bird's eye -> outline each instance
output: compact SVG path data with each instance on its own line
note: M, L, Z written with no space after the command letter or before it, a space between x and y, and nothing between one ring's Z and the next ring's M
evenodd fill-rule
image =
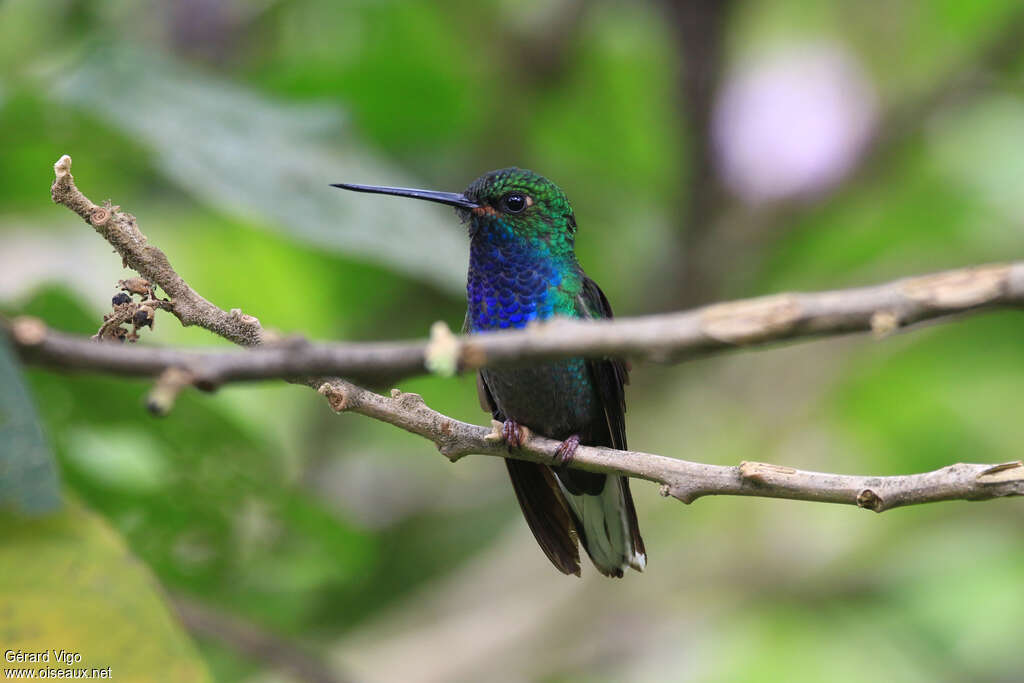
M510 214L518 214L525 210L530 204L529 198L524 194L520 192L512 192L503 196L501 199L502 212Z

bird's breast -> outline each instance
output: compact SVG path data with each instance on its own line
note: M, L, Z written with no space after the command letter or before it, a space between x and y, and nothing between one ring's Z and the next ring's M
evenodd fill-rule
M545 320L555 315L576 316L573 298L566 292L566 265L537 253L528 240L500 242L476 241L471 245L470 264L467 280L467 322L470 333L524 327L533 320Z
M601 409L586 361L580 357L527 366L484 369L484 378L492 397L503 415L549 438L563 439L586 430L593 421L601 416Z

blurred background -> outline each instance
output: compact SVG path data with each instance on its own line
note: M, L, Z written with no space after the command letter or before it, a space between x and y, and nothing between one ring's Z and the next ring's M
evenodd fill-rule
M0 14L0 311L38 316L60 330L92 335L126 271L106 243L48 196L54 161L67 152L82 192L123 206L199 292L223 308L239 307L272 329L335 340L417 338L436 320L461 325L467 252L465 228L443 207L340 193L326 184L343 181L460 190L483 171L511 165L535 169L559 183L575 204L580 260L624 316L786 290L850 287L945 268L1020 257L1024 243L1024 9L1013 1L804 2L798 0L369 2L318 0L6 0ZM633 485L650 559L647 572L612 582L586 565L580 581L551 568L522 521L501 463L482 457L449 464L425 440L358 416L336 416L315 392L281 383L227 388L212 396L187 393L167 419L150 418L142 406L149 383L20 369L7 351L0 354L0 448L6 465L0 483L0 646L68 649L124 680L309 681L863 681L1011 681L1024 667L1019 639L1024 591L1024 507L1015 502L947 503L875 515L834 505L713 497L684 508L641 481ZM635 365L628 394L631 447L720 465L757 460L823 471L884 475L928 470L959 461L999 462L1021 458L1020 379L1024 374L1024 318L1003 312L921 329L879 342L860 336L668 366ZM438 411L485 425L471 377L403 381ZM162 314L142 344L225 346Z

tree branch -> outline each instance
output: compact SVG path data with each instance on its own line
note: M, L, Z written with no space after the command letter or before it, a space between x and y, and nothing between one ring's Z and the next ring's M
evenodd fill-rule
M590 471L622 474L662 484L661 493L687 503L708 495L738 495L848 504L880 512L900 506L957 499L976 500L1024 494L1024 465L1019 461L997 465L956 464L928 473L898 476L874 477L817 473L764 463L744 462L737 466L702 464L649 453L580 445L574 459L574 466ZM318 390L328 398L333 410L357 412L432 440L441 453L453 461L470 454L505 457L511 455L500 437L500 423L494 422L491 430L456 420L430 409L419 395L393 390L388 398L341 380L328 380ZM514 458L554 465L560 442L530 433L523 447L510 453Z
M225 382L330 374L376 383L444 370L465 370L568 357L628 356L636 359L677 362L740 348L760 348L783 341L796 342L855 332L870 332L882 338L904 327L926 320L953 318L981 310L1024 308L1024 261L1007 264L991 264L902 279L877 286L812 293L788 293L711 305L686 312L607 320L556 320L525 330L455 337L442 325L434 329L431 341L348 343L315 343L300 339L274 341L246 352L204 352L92 343L81 338L47 330L41 322L22 319L11 324L12 338L25 361L73 370L90 370L129 376L157 376L169 368L187 368L202 388L211 389ZM240 319L213 306L190 318L193 323L214 331L238 325ZM263 335L257 323L244 323L244 330ZM177 315L179 306L177 298L169 306Z
M25 360L63 369L92 369L122 374L159 375L170 395L188 381L203 387L230 380L296 376L339 371L349 375L400 376L424 372L427 366L452 369L574 355L623 355L659 359L682 359L735 347L870 329L880 336L917 321L986 308L1019 307L1024 299L1024 263L983 266L903 280L875 287L811 294L787 294L711 306L684 313L591 323L558 321L523 332L456 338L445 328L436 328L431 343L335 345L285 342L234 354L184 352L90 342L48 331L40 321L21 318L9 327L16 346ZM746 462L736 467L695 463L654 454L583 446L576 451L574 466L590 471L620 473L662 484L662 493L688 503L704 495L740 495L850 504L877 511L913 504L957 499L976 500L1024 494L1024 463L958 464L928 473L901 476L869 477L808 472L770 464ZM74 187L69 156L55 164L54 198L86 219L113 245L125 262L171 295L170 308L185 324L196 324L241 344L256 344L269 338L255 318L221 310L198 295L175 273L161 251L147 244L133 217L113 207L98 208ZM522 448L509 453L494 424L491 429L454 420L427 407L420 396L394 390L388 398L336 377L304 380L326 397L335 411L349 411L376 419L429 439L452 461L471 453L553 463L558 442L531 434ZM96 219L97 210L111 214Z
M682 236L677 240L681 249L675 260L673 291L677 305L690 305L706 302L713 290L714 278L706 265L711 262L701 257L716 227L715 217L724 207L727 197L715 166L712 129L713 112L726 56L725 41L729 20L735 4L734 0L664 0L665 9L676 45L678 70L676 96L680 113L679 119L684 146L681 156L686 160L686 191L674 208L681 219Z

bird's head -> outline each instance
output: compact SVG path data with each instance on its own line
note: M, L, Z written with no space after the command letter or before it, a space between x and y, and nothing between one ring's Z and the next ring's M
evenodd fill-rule
M334 187L362 192L385 194L437 202L455 207L460 216L470 224L470 238L507 235L540 240L552 248L572 250L576 231L576 221L569 201L557 185L540 175L528 170L516 168L507 168L490 172L479 177L462 194L402 188L334 183Z

